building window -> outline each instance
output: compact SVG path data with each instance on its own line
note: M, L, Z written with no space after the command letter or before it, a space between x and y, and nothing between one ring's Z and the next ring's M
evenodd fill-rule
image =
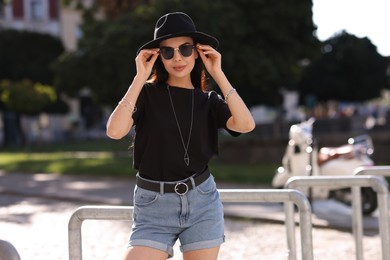
M52 19L58 19L59 15L59 0L50 0L49 3L49 17Z
M19 18L19 19L24 17L24 11L23 0L13 0L12 3L12 9L13 17L17 19Z
M43 13L44 15L43 9L43 5L41 0L33 0L30 2L31 12L31 19L34 20L43 20L44 16Z

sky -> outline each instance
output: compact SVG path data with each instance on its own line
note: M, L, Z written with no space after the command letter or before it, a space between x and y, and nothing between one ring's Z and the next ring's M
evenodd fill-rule
M390 0L313 0L313 21L317 28L317 38L322 41L326 40L335 34L343 30L360 38L365 37L369 38L372 43L377 47L377 51L383 56L390 56Z

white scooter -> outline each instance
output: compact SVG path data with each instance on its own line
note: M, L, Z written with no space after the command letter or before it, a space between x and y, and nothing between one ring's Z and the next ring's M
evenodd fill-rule
M312 131L315 118L311 118L299 124L291 125L289 133L289 140L282 162L282 166L278 168L272 182L273 187L278 188L282 188L290 177L297 176L324 176L347 175L353 175L354 170L361 166L371 166L375 164L370 157L374 152L372 140L368 135L364 135L348 139L348 144L338 147L323 147L319 150L313 139ZM349 188L341 189L336 189L321 187L312 187L314 188L300 189L311 199L335 199L348 205L351 205L351 192ZM362 210L364 215L369 215L377 209L377 200L376 193L370 188L361 188L362 200Z

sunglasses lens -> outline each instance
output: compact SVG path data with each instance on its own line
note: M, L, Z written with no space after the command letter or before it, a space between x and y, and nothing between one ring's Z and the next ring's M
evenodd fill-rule
M175 49L171 47L161 47L160 50L160 52L163 58L167 60L171 59L173 58ZM179 51L180 53L183 57L187 57L191 56L194 46L192 45L182 45L179 47Z
M193 47L195 46L191 45L183 45L179 47L179 48L181 55L183 55L185 57L189 57L192 53Z
M174 55L174 49L170 47L162 47L164 48L160 48L161 56L162 54L163 58L168 60L172 58Z

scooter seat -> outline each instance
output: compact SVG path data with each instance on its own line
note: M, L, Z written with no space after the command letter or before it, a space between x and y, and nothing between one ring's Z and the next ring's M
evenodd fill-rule
M319 151L317 161L318 159L318 165L320 166L329 161L335 159L342 157L342 158L349 159L353 158L354 154L353 146L351 145L342 145L344 146L336 147L322 147Z

